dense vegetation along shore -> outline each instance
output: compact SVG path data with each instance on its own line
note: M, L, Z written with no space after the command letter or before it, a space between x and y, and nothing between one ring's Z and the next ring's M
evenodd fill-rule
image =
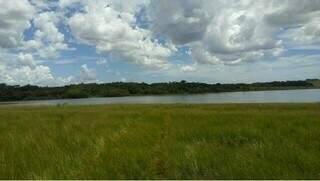
M135 105L81 106L17 107L0 106L0 179L320 179L320 131L320 104L230 104L228 105Z
M25 86L11 86L4 84L0 84L0 101L9 101L30 100L53 99L76 98L99 97L114 97L127 96L150 95L182 94L211 93L222 92L245 91L272 90L301 89L320 88L320 80L316 79L310 79L303 81L291 81L273 82L259 83L245 84L241 83L235 84L210 84L194 82L189 82L183 81L179 82L159 83L148 84L146 83L129 83L120 82L100 84L93 83L91 84L86 84L70 85L62 87L41 87L29 85Z

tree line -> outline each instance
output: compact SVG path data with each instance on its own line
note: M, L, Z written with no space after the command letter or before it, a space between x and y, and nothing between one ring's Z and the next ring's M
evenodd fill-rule
M118 82L98 84L97 83L68 85L60 87L42 87L31 85L26 85L24 86L0 84L0 101L9 101L32 100L55 99L77 98L100 97L114 97L129 96L152 95L181 94L215 93L222 92L245 91L270 90L292 89L311 88L318 88L320 80L314 79L310 80L292 81L280 81L260 83L244 84L246 83L226 84L222 84L218 83L214 84L210 84L197 82L190 82L184 81L177 82L155 83L150 84L146 83L126 82Z

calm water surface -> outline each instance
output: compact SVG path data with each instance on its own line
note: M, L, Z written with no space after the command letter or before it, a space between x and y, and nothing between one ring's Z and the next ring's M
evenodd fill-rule
M303 103L320 102L320 89L308 89L304 90L290 90L268 91L237 92L223 93L196 94L190 95L178 95L156 96L136 96L126 97L104 98L95 98L73 99L48 100L32 101L23 101L11 102L8 104L19 105L56 105L60 104L81 105L85 105L89 104L93 105L102 104L168 104L181 103L196 104L200 103L204 104L213 103Z

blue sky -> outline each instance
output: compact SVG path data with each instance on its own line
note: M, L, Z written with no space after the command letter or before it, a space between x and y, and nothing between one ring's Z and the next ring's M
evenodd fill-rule
M77 83L126 81L143 82L153 82L178 81L182 80L215 83L272 81L277 80L296 80L312 78L320 78L320 52L319 48L320 38L320 2L315 0L290 1L270 0L253 1L249 0L235 1L204 0L200 1L192 0L163 0L159 1L147 0L105 0L56 0L52 1L38 0L14 0L10 1L0 0L0 6L4 7L0 14L0 82L19 85L32 84L44 86L53 86Z

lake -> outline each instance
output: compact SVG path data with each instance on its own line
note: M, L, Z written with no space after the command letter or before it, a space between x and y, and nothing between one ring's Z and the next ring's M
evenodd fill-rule
M68 99L50 100L28 101L19 101L7 103L0 103L6 105L10 104L15 105L55 105L62 104L77 105L81 105L118 104L165 104L184 103L188 104L231 103L305 103L320 102L320 89L303 89L301 90L287 90L265 91L236 92L218 93L199 94L185 95L176 95L154 96L137 96L123 97L101 98Z

